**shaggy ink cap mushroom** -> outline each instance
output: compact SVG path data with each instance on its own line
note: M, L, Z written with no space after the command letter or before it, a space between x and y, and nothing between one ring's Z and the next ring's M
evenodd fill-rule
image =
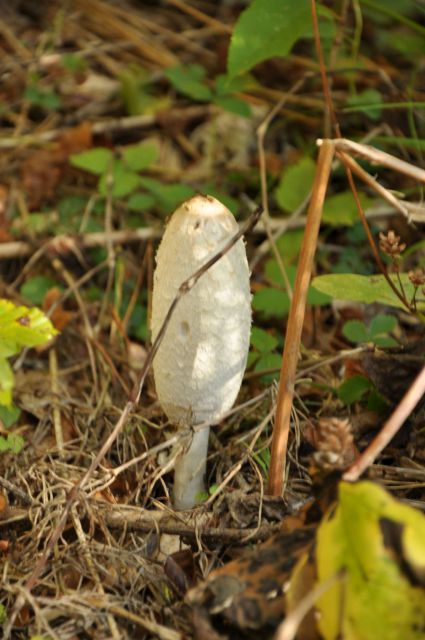
M251 300L249 280L249 270L244 243L241 239L203 275L190 291L182 297L172 316L153 364L155 383L159 402L170 421L181 427L195 426L205 422L218 423L234 403L240 388L248 356L251 320ZM232 212L212 196L197 195L181 205L170 218L156 256L152 305L152 340L156 337L181 284L224 246L239 229ZM199 494L203 492L209 432L207 426L186 439L184 452L176 464L174 483L174 506L179 509L188 509L195 505Z

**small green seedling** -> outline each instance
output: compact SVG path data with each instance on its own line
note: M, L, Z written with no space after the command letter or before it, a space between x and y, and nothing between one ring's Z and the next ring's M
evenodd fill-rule
M251 333L251 348L248 359L248 366L254 365L254 371L258 372L267 371L261 378L262 381L269 382L278 378L282 359L279 347L279 342L277 338L270 333L258 327L253 327ZM276 370L273 372L269 372L271 370Z
M345 323L342 332L347 339L356 344L371 343L378 347L387 348L397 346L397 341L390 335L395 329L397 325L397 321L396 317L389 315L383 315L381 314L374 317L369 326L359 320L350 320Z
M108 196L109 182L111 177L111 195L115 198L127 199L127 207L130 211L143 212L156 206L166 214L170 213L180 202L194 195L195 191L187 185L181 184L164 184L153 178L141 174L152 167L157 159L157 147L153 144L147 142L124 147L118 156L110 149L103 147L94 148L71 156L70 161L72 166L86 171L94 175L99 176L98 187L99 194L103 197Z

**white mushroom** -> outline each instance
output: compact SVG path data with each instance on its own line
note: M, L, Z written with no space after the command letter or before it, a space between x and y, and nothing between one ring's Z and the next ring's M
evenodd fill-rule
M217 423L232 406L240 389L248 355L251 320L249 270L244 243L242 238L216 263L209 269L188 293L182 297L172 316L153 364L156 389L159 400L168 418L179 427L193 426L204 422ZM210 258L220 250L238 230L238 225L230 211L214 197L198 195L187 201L174 212L167 226L156 256L152 306L152 340L156 338L167 312L177 293L179 286ZM196 504L198 495L203 491L209 432L209 426L192 434L185 444L186 449L176 464L174 484L174 506L178 509L188 509Z

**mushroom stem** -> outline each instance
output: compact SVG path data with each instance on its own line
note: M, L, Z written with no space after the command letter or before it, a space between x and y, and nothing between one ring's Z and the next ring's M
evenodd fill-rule
M176 463L174 481L174 507L179 510L191 509L199 500L199 494L205 491L204 476L205 476L209 434L209 426L186 437L183 442L184 446L188 446Z

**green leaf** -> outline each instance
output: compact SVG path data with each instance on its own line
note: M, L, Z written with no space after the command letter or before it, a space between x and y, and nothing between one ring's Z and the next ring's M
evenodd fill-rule
M397 325L397 317L389 315L377 314L372 320L369 326L369 331L372 338L376 337L380 334L386 334L390 333L394 331Z
M158 155L158 149L154 144L146 143L129 146L123 150L122 155L127 166L134 171L141 171L146 169L154 163Z
M265 268L265 273L268 278L279 286L285 289L285 285L280 268L276 260L272 259L267 261ZM309 287L307 298L307 303L313 305L323 305L327 304L332 300L329 296ZM294 287L296 275L296 269L295 265L289 265L286 269L289 282L292 288Z
M280 181L275 193L278 205L286 212L292 212L298 209L310 192L313 183L315 172L315 163L310 157L306 156L299 160L296 164L290 165L283 171Z
M254 367L254 371L259 372L264 371L268 371L272 369L276 369L275 373L269 373L261 377L262 382L271 382L271 381L279 378L279 374L281 366L282 357L280 354L267 352L261 354Z
M28 279L20 288L21 295L34 305L41 305L47 292L54 287L58 287L58 283L53 279L46 276L37 276Z
M203 82L206 74L205 68L198 64L186 65L188 66L181 65L169 68L164 71L164 74L169 80L175 89L181 93L195 100L202 101L209 101L212 97L212 93L208 86Z
M10 407L12 400L12 392L14 380L13 372L8 362L5 358L0 356L0 405L4 405Z
M243 92L249 90L250 86L256 83L255 79L247 75L239 77L230 77L226 74L221 74L215 77L215 90L216 96L223 96L232 94L236 92Z
M338 396L345 405L350 405L361 400L367 391L373 388L372 382L368 379L361 375L354 375L341 384L338 391Z
M155 203L155 198L151 194L139 193L133 193L129 198L127 202L127 208L131 211L144 212L148 210L152 209Z
M2 436L0 436L0 452L11 452L16 454L20 452L24 445L24 439L19 435L11 433L5 438Z
M342 225L351 226L357 221L359 216L357 206L350 190L342 193L336 194L327 198L324 204L322 219L324 223L337 226ZM364 210L376 203L376 200L368 197L364 194L360 192L359 199Z
M140 185L155 196L158 206L162 209L164 213L169 214L173 212L181 203L193 196L197 192L191 187L184 184L164 184L155 179L144 176L140 177Z
M233 31L228 58L228 76L233 77L247 71L260 62L275 56L287 56L295 42L306 33L311 21L309 4L307 0L253 0L246 10L242 12Z
M242 117L249 118L252 114L251 109L248 103L241 99L233 96L217 96L213 98L213 102L224 110Z
M26 89L24 93L24 97L29 103L47 110L58 110L61 106L61 99L54 90L41 87L35 84L30 84Z
M284 265L289 265L297 260L300 251L304 233L304 229L298 229L296 230L290 230L285 233L277 240L276 245L284 261Z
M258 327L253 327L251 333L251 345L259 351L262 352L271 352L277 347L278 343L278 339L274 336L269 333Z
M21 410L17 407L12 404L6 406L0 403L0 423L2 423L4 428L8 429L16 423L19 418L21 414Z
M284 292L271 288L264 288L254 294L252 301L253 309L264 313L266 317L274 317L281 318L286 316L289 310L290 305L288 295Z
M100 147L81 152L70 156L70 161L71 165L77 168L82 169L96 175L101 175L107 172L111 165L114 155L112 151L107 148Z
M365 343L369 341L370 337L369 333L364 323L359 320L348 320L344 325L342 331L343 335L349 340L354 343Z
M0 357L3 358L16 354L24 347L34 347L45 343L58 333L49 320L39 309L15 305L9 301L0 299Z
M112 191L112 196L116 198L123 198L136 190L141 185L141 177L136 173L126 168L123 162L117 159L113 164L112 171L112 178L113 182ZM102 175L99 181L98 188L101 195L106 196L108 192L108 172Z
M425 517L421 512L396 500L381 487L370 482L339 483L339 497L337 505L331 508L319 527L316 540L317 574L318 583L323 585L323 591L317 603L319 631L324 640L334 640L338 638L369 640L380 638L387 640L422 640L424 636L425 620L425 591L418 576L423 574L425 553ZM334 578L343 570L345 575L339 579Z
M380 118L382 110L382 98L380 93L374 89L367 89L361 93L350 96L347 100L347 104L352 108L344 109L345 112L358 111L362 112L373 120L377 120Z
M404 309L406 308L403 304L392 290L383 275L366 276L353 274L329 274L315 277L312 282L312 287L334 299L357 301L365 303L378 303ZM414 287L410 282L407 274L399 274L408 300L412 298L414 291ZM392 274L391 277L396 287L399 287L397 277Z
M395 347L399 344L398 343L395 339L390 336L377 336L372 339L372 341L377 347L384 348L390 348Z

